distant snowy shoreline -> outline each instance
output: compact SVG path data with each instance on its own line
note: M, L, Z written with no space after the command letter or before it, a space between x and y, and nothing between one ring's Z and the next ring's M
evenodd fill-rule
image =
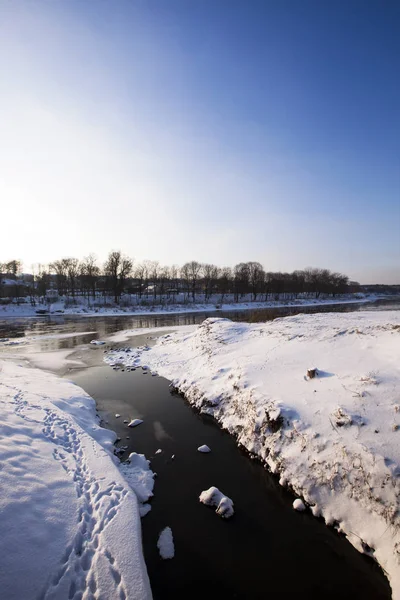
M26 304L17 305L11 304L0 307L0 320L10 318L58 316L95 317L120 316L145 316L171 314L188 314L202 312L224 312L268 309L313 307L348 304L361 304L391 297L385 296L369 295L356 297L347 295L342 297L330 298L284 300L260 302L218 303L171 304L150 306L146 308L138 304L136 308L128 307L115 307L111 308L101 307L95 309L81 305L66 308L63 303L52 304L50 308L46 305L39 305L33 306ZM46 309L50 312L43 313Z
M345 535L358 550L373 556L388 574L394 600L400 600L400 378L400 313L393 311L326 313L279 318L265 324L234 323L228 319L207 319L200 325L160 337L155 347L138 349L126 353L116 350L105 355L107 364L143 365L167 378L195 407L212 416L251 453L257 456L279 477L282 485L289 486L315 516L321 516ZM306 371L314 366L318 375L310 380Z

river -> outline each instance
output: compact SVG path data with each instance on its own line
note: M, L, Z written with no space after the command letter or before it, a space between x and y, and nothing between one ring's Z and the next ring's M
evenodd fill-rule
M320 307L290 309L186 314L140 317L42 318L0 323L0 337L7 337L17 342L13 348L18 352L18 342L26 338L25 352L50 352L70 348L87 368L69 368L66 376L87 391L95 400L104 426L116 431L121 440L118 444L128 447L122 458L127 457L131 451L145 454L157 475L151 512L142 519L144 553L155 600L172 598L209 599L307 598L311 600L350 599L377 600L390 599L390 588L384 574L375 562L356 551L342 536L308 513L298 513L292 509L293 498L263 466L238 448L233 437L221 430L214 420L195 411L179 396L170 392L169 382L163 378L144 375L142 371L114 371L103 363L103 347L87 344L93 339L99 339L120 330L147 327L167 327L198 323L207 317L219 315L236 320L263 321L295 312L322 312ZM221 520L212 510L198 502L199 494L214 484L235 501L235 516L229 521ZM176 552L173 560L161 561L157 547L158 534L166 526L172 527ZM400 307L383 302L370 305L341 305L322 307L322 311L375 310ZM154 343L154 336L148 333L132 338L131 344ZM143 424L132 430L122 423L125 418L142 418ZM201 444L208 444L213 451L207 455L196 452Z

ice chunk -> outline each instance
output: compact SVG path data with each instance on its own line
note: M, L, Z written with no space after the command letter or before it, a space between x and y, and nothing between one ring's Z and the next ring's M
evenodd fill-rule
M207 445L203 445L198 448L198 452L204 453L208 453L212 451L211 450Z
M116 413L115 416L117 418L119 418L121 415L118 413Z
M166 527L160 534L157 544L161 558L166 559L171 559L175 556L175 551L171 527Z
M141 518L142 518L148 514L151 510L151 505L147 503L143 504L139 507L139 513Z
M294 500L293 504L293 508L298 511L304 511L306 508L302 500L298 498Z
M132 419L128 425L128 427L135 427L143 423L143 420L139 419Z
M206 490L201 493L199 498L201 503L211 506L215 506L217 507L215 512L223 518L230 518L234 513L233 505L233 501L228 497L223 494L218 488L213 486Z

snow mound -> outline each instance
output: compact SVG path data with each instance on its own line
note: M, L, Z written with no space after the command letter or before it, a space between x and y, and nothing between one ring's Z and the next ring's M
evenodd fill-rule
M161 531L157 544L161 558L164 559L171 559L175 556L175 551L173 538L172 531L170 527L166 527L165 529Z
M213 506L217 507L215 512L223 518L230 518L234 513L233 505L233 501L229 498L223 495L219 489L213 486L206 490L201 493L199 498L202 503L206 505Z
M79 387L48 373L0 361L0 460L2 467L0 483L0 550L1 562L0 581L1 597L8 600L38 598L53 599L87 597L87 591L96 586L96 597L150 600L151 592L142 552L141 529L137 497L125 480L117 465L119 461L113 454L115 433L99 427L94 400Z
M211 450L207 445L203 445L198 448L198 452L203 453L207 453L211 452Z

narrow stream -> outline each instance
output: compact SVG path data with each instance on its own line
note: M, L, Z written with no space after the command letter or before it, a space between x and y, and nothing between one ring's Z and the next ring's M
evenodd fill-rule
M132 451L145 454L157 475L151 512L142 519L144 553L155 600L172 598L211 599L306 598L310 600L378 600L391 598L389 585L378 565L358 552L342 537L309 514L295 512L292 507L293 498L258 461L253 461L237 447L233 438L219 427L212 418L197 413L180 396L170 393L168 380L141 372L117 371L99 363L103 352L102 347L92 350L98 357L97 365L81 371L71 371L68 377L94 397L105 426L115 430L121 439L119 445L129 446L122 459ZM214 485L218 487L235 502L235 516L226 522L216 515L214 510L201 504L198 499L200 492ZM173 560L162 561L158 554L157 541L160 531L167 526L172 527L176 553ZM138 428L130 429L122 420L141 417L144 421ZM213 451L209 454L197 453L197 447L206 443ZM150 342L148 335L134 337L134 343L139 345ZM155 454L157 449L163 449L161 454Z

